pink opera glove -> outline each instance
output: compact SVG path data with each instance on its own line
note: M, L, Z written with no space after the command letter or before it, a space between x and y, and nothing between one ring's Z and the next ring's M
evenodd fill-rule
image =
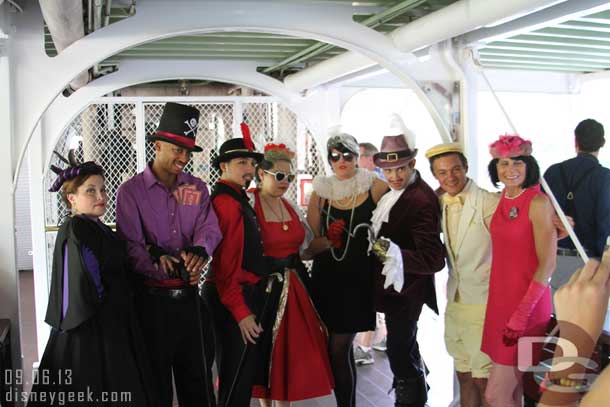
M517 343L519 338L524 334L530 316L538 302L548 287L534 280L532 280L526 293L509 320L503 331L503 342L505 346L513 346Z

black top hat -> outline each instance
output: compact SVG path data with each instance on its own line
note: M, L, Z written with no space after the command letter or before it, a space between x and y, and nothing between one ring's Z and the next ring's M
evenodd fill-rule
M249 157L253 158L259 163L263 158L263 154L256 152L252 147L248 148L243 138L233 138L224 142L220 147L218 156L213 159L213 166L218 169L220 168L220 163L229 161L234 158L243 157Z
M147 137L147 141L152 141L159 140L168 142L195 152L201 152L202 148L195 145L195 141L198 128L198 122L200 113L198 109L194 107L176 103L168 102L165 105L159 125L155 133Z

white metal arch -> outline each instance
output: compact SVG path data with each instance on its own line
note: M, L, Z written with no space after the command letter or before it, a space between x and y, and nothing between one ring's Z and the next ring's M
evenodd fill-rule
M439 114L415 82L401 66L405 54L399 51L386 36L352 21L351 7L342 6L314 5L310 3L261 1L210 1L188 0L167 2L160 0L141 0L135 16L104 28L89 35L71 45L55 58L47 58L42 48L42 17L37 4L27 8L25 13L18 16L17 25L24 28L16 33L12 45L17 51L14 55L16 86L20 90L15 96L16 102L15 109L16 115L13 157L18 159L12 163L13 175L17 173L30 138L44 112L67 84L82 71L119 52L140 44L178 35L227 31L267 32L316 39L358 52L372 59L396 75L410 88L414 89L430 113L442 137L448 138L448 132ZM14 175L13 189L16 185L16 175Z
M58 97L44 114L43 148L42 155L44 162L43 169L48 167L53 149L64 130L89 103L113 91L142 83L184 78L220 81L251 87L277 97L291 110L295 113L313 134L318 144L323 141L324 133L324 125L314 113L313 107L309 107L309 102L294 92L290 91L279 81L256 72L256 62L224 61L182 61L178 63L170 61L151 61L133 60L120 63L119 71L95 80L69 97Z

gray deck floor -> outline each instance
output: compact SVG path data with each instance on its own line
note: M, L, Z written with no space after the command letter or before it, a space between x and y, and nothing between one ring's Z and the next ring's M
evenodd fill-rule
M421 352L430 370L428 380L430 387L428 406L433 407L447 407L452 400L453 386L452 362L445 349L443 334L443 318L435 315L432 311L425 307L419 322L418 340ZM392 380L392 376L385 353L375 352L376 360L374 364L358 367L357 402L358 407L388 407L393 406L393 393L388 395ZM25 377L30 377L28 370L32 368L32 363L38 360L36 345L36 330L34 304L34 292L32 271L21 271L20 276L20 302L23 362ZM293 403L293 407L331 407L336 405L333 396ZM442 315L445 307L445 292L447 273L443 271L436 276L438 303ZM250 406L259 406L258 402L254 399Z

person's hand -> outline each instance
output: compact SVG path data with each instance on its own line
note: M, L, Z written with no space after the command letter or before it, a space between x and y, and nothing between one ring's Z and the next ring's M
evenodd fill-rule
M373 254L377 257L380 262L383 263L386 261L386 256L388 251L390 247L391 241L388 239L381 237L374 242L372 246L372 250Z
M206 257L199 256L191 252L189 252L182 250L180 255L184 262L186 268L189 273L195 272L200 272L203 267L204 267L206 263L208 258Z
M162 270L166 274L171 277L176 277L178 273L177 269L174 265L181 262L180 260L170 255L162 255L159 259L159 265Z
M508 324L504 328L502 332L502 341L505 346L513 346L517 344L520 337L522 337L524 333L524 329L519 329L511 328Z
M554 214L552 217L552 222L555 227L557 231L557 239L560 240L565 238L569 236L567 229L565 227L561 221L558 215ZM573 229L575 224L575 223L572 217L568 216L566 216L568 222Z
M581 380L586 373L585 365L582 360L588 361L593 351L600 334L608 307L608 300L610 296L610 254L607 249L603 255L601 263L596 260L589 260L583 268L576 271L567 283L556 292L554 298L556 313L560 336L570 346L556 346L551 370L548 375L553 381L550 385L546 382L539 406L574 406L582 395L582 390L566 391L566 387L556 384L558 380L565 378L573 380ZM602 398L606 400L607 389L596 395L605 394ZM598 403L592 404L585 403L581 405L605 405Z
M310 259L318 254L327 250L331 247L331 243L325 235L320 237L316 237L312 239L303 257L303 261L304 260Z
M326 236L330 242L334 247L338 249L342 247L342 242L341 237L345 230L345 221L342 219L333 222L328 226L328 230Z
M608 307L610 292L609 278L610 274L610 251L606 250L603 255L601 263L595 260L589 260L585 266L573 274L568 283L563 286L556 292L554 297L557 319L561 323L567 323L576 325L583 329L595 343L600 334Z
M207 264L208 258L202 257L189 252L181 251L180 255L183 260L188 273L189 273L189 285L198 285L202 271L206 264Z
M239 322L239 326L244 343L246 344L249 342L256 345L256 340L260 334L263 330L261 325L257 323L253 314L250 314Z

